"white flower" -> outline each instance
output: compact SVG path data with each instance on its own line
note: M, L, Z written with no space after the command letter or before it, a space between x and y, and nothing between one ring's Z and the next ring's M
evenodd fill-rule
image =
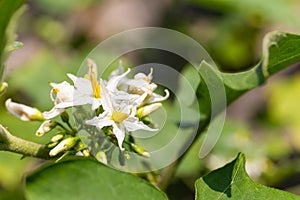
M68 76L73 82L75 87L74 94L74 106L90 104L92 105L92 110L94 110L98 108L101 104L101 90L99 82L97 78L97 67L95 63L91 59L87 59L89 70L88 69L88 74L86 74L84 78L78 77L72 74L68 74Z
M75 75L69 74L68 73L69 78L74 82L75 89L74 94L74 106L90 104L92 105L92 110L93 110L97 109L101 104L102 106L102 90L97 77L97 67L95 63L91 59L87 59L89 69L88 74L86 74L84 78L73 76ZM128 69L125 73L118 76L111 77L109 81L107 82L108 88L111 92L118 92L117 87L118 84L120 80L126 76L130 71L130 69Z
M74 90L74 86L70 85L68 82L64 81L64 82L58 84L56 83L50 83L50 84L52 88L50 93L50 97L52 101L53 101L55 106L49 111L47 112L43 112L43 114L44 118L49 119L53 118L65 111L65 107L66 108L73 106L73 100ZM56 95L55 97L53 96Z
M136 105L140 105L146 96L147 95L139 96L133 96L127 93L127 99L125 94L121 99L110 94L108 90L105 86L103 81L100 81L101 86L103 93L103 99L102 104L104 112L90 120L85 121L87 124L95 126L101 129L107 126L112 126L113 130L112 130L117 139L120 150L125 150L122 146L125 137L125 133L138 130L144 130L153 131L157 130L149 127L144 124L135 116L136 112Z
M37 120L42 120L44 119L41 112L36 108L30 107L23 104L16 103L11 101L11 99L7 99L5 103L6 107L7 110L13 115L19 118L24 121Z
M156 93L154 93L154 91L157 87L157 85L156 84L151 82L152 80L153 69L151 67L150 73L147 75L143 73L139 73L135 75L133 79L130 79L120 80L120 84L118 87L122 88L122 89L131 94L137 94L141 95L145 93L147 94L147 98L146 98L144 103L153 103L162 101L166 100L169 96L169 91L166 89L164 90L166 94L165 96L162 96ZM118 71L122 71L119 68ZM113 73L117 73L115 70ZM115 75L114 76L111 75L113 78Z

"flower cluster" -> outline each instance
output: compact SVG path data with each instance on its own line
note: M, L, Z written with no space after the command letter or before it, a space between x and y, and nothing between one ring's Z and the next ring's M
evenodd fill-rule
M130 68L125 72L121 62L119 68L111 73L108 80L104 80L98 77L97 66L93 60L87 58L88 72L84 77L78 77L72 74L66 74L72 80L73 84L64 81L60 83L50 83L51 88L50 97L54 104L52 109L45 112L41 112L37 109L22 104L14 103L9 98L6 102L7 111L25 121L32 120L39 120L44 121L36 133L39 136L55 128L59 128L63 130L57 134L52 138L50 156L54 156L58 154L74 148L77 144L77 150L88 149L81 147L84 145L78 145L79 138L78 134L78 127L71 126L66 109L73 107L78 107L86 105L90 105L90 110L95 114L89 118L84 120L84 125L89 126L96 127L107 134L112 135L121 151L124 151L123 144L126 134L137 130L156 131L157 129L151 127L144 120L148 115L162 106L161 101L166 100L169 96L169 91L165 90L165 97L154 92L157 87L156 83L152 83L152 68L148 75L142 73L138 73L132 78L126 78L130 71ZM60 115L63 122L67 123L69 129L52 119ZM133 143L132 148L137 146Z

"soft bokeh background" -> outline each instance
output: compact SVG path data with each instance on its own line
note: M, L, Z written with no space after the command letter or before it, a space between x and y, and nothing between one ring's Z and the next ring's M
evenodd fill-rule
M268 32L274 30L280 30L300 33L300 0L252 0L236 1L232 0L222 1L215 0L211 1L191 0L176 1L168 0L133 0L123 1L119 0L103 1L89 0L85 1L73 0L58 1L48 0L28 0L27 9L20 19L18 25L18 40L24 43L24 47L12 53L7 62L7 67L5 73L5 79L9 84L9 89L0 100L0 123L8 127L11 132L20 137L44 144L50 137L37 138L34 133L40 123L32 122L23 122L9 115L4 108L4 99L11 98L15 101L35 106L43 110L51 109L51 102L48 97L50 89L48 82L60 82L66 79L66 73L75 73L88 52L97 44L112 35L121 31L132 28L148 26L156 26L174 29L187 34L202 44L223 71L233 72L247 69L257 63L260 57L263 36ZM300 90L300 62L270 80L265 86L254 90L245 95L229 107L227 120L222 134L212 153L203 160L199 160L197 155L201 142L201 138L189 153L180 167L176 176L167 192L171 199L193 199L193 184L194 180L211 170L221 166L235 157L240 150L247 155L247 171L253 179L261 183L289 191L300 195ZM0 199L22 199L21 184L23 175L31 170L41 161L30 158L21 159L21 155L5 152L0 152ZM177 62L167 55L160 56L154 60L166 63L179 69L183 68L185 63Z

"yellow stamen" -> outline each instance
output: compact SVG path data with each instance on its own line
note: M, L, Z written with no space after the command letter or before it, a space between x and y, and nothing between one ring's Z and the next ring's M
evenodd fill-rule
M119 112L113 111L111 118L113 120L116 122L120 123L124 121L129 115L128 114Z
M84 78L91 81L92 88L93 92L93 96L98 99L101 98L100 91L100 85L97 80L97 67L95 63L95 62L90 59L87 60L89 69L88 74L85 75Z
M100 85L97 80L97 75L94 73L92 73L91 77L91 81L93 92L95 98L101 98L100 91Z
M53 91L56 95L59 91L59 89L57 88L53 88Z

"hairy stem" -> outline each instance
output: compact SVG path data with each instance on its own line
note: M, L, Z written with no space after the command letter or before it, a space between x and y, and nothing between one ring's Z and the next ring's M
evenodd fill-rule
M21 154L24 156L34 157L44 159L50 159L49 153L50 149L47 146L32 142L16 137L9 133L9 131L0 124L0 151L8 151L16 153Z

